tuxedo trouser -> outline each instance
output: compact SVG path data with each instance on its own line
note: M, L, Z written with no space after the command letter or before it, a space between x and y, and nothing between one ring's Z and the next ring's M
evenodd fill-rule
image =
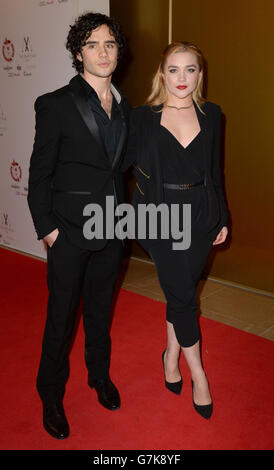
M110 346L109 323L112 304L113 294L123 255L123 245L121 241L116 239L108 241L104 248L98 251L82 249L70 243L61 230L52 247L48 247L47 281L49 292L46 323L45 327L40 364L37 379L37 388L43 403L53 403L64 396L65 387L69 374L69 352L79 305L83 294L83 322L85 333L85 360L89 375L94 380L101 380L107 378L109 373L110 353Z

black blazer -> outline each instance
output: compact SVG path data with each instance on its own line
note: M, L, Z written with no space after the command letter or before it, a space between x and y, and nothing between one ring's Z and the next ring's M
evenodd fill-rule
M104 209L106 195L114 196L118 204L124 201L123 186L123 176L121 170L121 164L123 159L128 129L129 107L125 99L117 88L111 85L112 92L121 102L123 121L122 130L115 157L112 166L105 151L94 116L89 106L78 75L71 79L69 85L50 93L41 96L35 101L36 121L36 132L30 164L28 201L35 228L40 240L56 228L64 230L71 241L81 247L89 249L100 249L105 245L106 240L95 239L87 240L83 234L83 226L87 219L83 214L84 207L90 203L97 203Z
M130 126L130 133L128 145L127 156L124 165L128 166L133 163L135 168L136 186L133 198L133 204L136 212L139 203L146 204L151 203L158 205L164 202L163 184L163 180L157 144L157 135L160 125L162 105L151 108L150 106L143 106L136 108L131 112ZM203 151L205 166L205 182L207 198L207 232L211 234L214 239L223 226L227 225L228 213L223 193L220 165L221 131L221 111L220 107L210 102L205 102L201 108L205 114L201 112L195 103L194 103L201 130L203 146ZM153 240L141 240L139 241L147 251L153 243Z

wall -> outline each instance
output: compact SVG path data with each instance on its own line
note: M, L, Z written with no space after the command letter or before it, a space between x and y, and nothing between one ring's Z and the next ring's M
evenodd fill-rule
M150 92L151 83L153 74L158 65L160 55L168 40L168 1L164 0L131 0L128 2L113 0L110 3L110 14L120 22L128 41L128 47L129 51L124 65L118 76L118 80L122 85L123 90L132 106L138 105L143 102Z
M224 247L216 249L217 255L211 257L208 267L212 276L230 280L259 289L274 292L274 252L273 248L274 230L273 208L274 196L273 176L274 172L274 145L272 135L274 104L274 94L273 39L272 21L274 13L274 2L270 0L248 0L221 2L214 0L187 2L179 0L173 0L173 19L172 36L173 40L184 39L196 43L203 51L207 61L208 75L207 99L221 105L225 120L225 136L223 162L227 200L231 216L230 226L231 236L228 244Z
M117 19L121 24L127 39L128 45L128 52L122 65L114 76L114 80L121 88L128 100L131 106L143 104L150 91L152 79L154 73L158 65L159 59L162 51L168 42L168 0L131 0L128 2L121 0L110 0L110 15ZM149 255L141 248L139 244L134 241L128 242L129 254L144 258L149 258ZM127 183L128 193L127 198L130 202L135 185L135 181L129 172L127 176Z

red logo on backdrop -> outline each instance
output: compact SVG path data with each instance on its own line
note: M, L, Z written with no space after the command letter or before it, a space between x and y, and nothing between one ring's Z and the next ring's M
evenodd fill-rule
M6 38L5 41L2 46L2 52L3 56L6 61L10 62L13 60L14 56L14 46L11 42L11 41Z
M22 176L22 172L21 168L19 164L13 160L13 161L10 168L10 172L12 177L14 181L19 182Z

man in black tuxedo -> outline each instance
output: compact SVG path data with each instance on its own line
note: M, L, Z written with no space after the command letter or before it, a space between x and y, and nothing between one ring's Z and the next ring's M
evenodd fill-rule
M69 373L68 353L81 293L83 292L83 318L85 333L85 359L88 371L88 385L96 390L99 402L108 409L115 410L120 408L119 392L109 377L110 349L109 321L113 292L123 254L123 242L118 238L87 239L82 231L86 219L82 212L87 204L96 203L105 211L106 196L113 196L116 205L123 201L123 178L121 167L127 137L128 105L121 93L110 81L125 44L122 32L116 21L102 14L88 13L79 17L69 31L66 48L71 52L74 67L78 73L67 86L39 97L35 102L36 120L36 134L30 164L28 203L38 237L47 243L48 272L47 277L49 293L47 315L40 365L37 380L37 388L43 404L43 426L54 438L63 439L69 435L69 428L62 402Z

